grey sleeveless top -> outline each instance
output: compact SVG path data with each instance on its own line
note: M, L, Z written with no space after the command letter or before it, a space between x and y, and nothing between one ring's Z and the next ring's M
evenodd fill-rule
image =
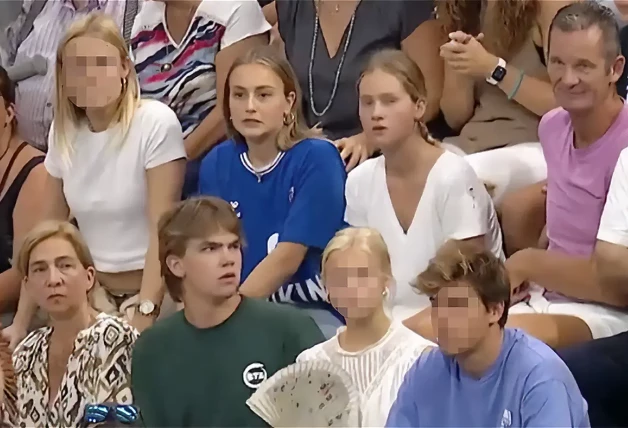
M384 48L401 49L401 44L419 25L433 16L433 2L429 0L363 0L357 6L353 28L349 25L345 31L337 54L330 58L319 26L317 40L314 41L315 6L313 0L276 0L279 31L285 43L286 55L296 73L303 93L304 111L309 126L320 124L328 138L335 139L352 136L362 131L358 115L358 97L356 83L366 62L373 53ZM319 113L324 110L329 101L335 86L336 73L344 52L344 60L338 79L335 96L327 112L320 117L315 114L311 107L309 78L310 64L313 99L315 108ZM351 36L347 44L349 32ZM312 61L312 47L314 52Z

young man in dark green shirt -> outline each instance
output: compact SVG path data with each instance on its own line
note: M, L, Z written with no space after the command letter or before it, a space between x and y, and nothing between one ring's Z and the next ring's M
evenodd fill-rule
M168 289L173 299L184 303L184 309L146 330L136 343L132 363L132 387L135 403L139 406L145 427L251 427L267 425L249 409L245 402L263 381L279 370L293 363L300 352L324 340L322 334L312 319L295 308L241 296L238 292L242 259L241 251L242 239L239 220L228 202L215 198L202 198L183 201L162 217L159 226L160 260Z

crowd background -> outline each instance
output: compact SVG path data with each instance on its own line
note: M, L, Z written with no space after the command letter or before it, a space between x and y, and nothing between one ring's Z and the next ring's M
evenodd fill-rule
M243 404L260 383L291 362L328 359L352 374L363 398L363 426L448 426L465 421L494 424L463 405L458 418L436 419L450 410L437 407L418 420L409 409L427 406L411 387L436 381L423 375L449 371L440 362L439 348L468 371L474 367L461 356L470 349L493 362L490 346L541 355L539 385L550 383L543 370L560 370L559 389L539 388L514 421L506 414L531 391L516 389L488 407L513 426L587 426L624 426L628 418L616 395L625 388L628 323L625 256L628 227L625 161L628 114L625 103L628 81L622 50L628 47L628 2L428 0L301 0L29 0L0 3L0 124L0 305L4 337L13 353L17 392L4 411L6 422L30 426L76 426L102 417L135 423L130 405L137 404L147 426L256 426L263 422ZM464 346L450 341L451 328L437 308L467 308ZM526 364L505 358L497 385L527 376ZM565 389L564 402L545 414L538 402ZM484 277L467 277L476 259L495 267ZM450 240L465 244L457 250L464 260L442 256ZM454 387L462 402L474 386L461 381ZM452 283L465 283L463 295L446 295ZM207 402L223 403L210 414L200 411ZM366 412L372 402L383 403L381 412ZM448 263L467 273L446 273ZM448 392L435 382L434 396Z

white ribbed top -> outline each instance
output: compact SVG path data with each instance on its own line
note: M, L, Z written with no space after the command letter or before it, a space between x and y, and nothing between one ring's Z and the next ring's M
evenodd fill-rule
M399 323L393 323L387 333L376 343L359 352L348 352L341 348L337 337L344 329L340 329L335 337L302 352L297 359L298 362L314 360L322 360L329 361L338 365L351 376L361 396L361 427L384 427L390 409L396 398L398 390L408 370L420 355L427 347L436 345L413 332Z

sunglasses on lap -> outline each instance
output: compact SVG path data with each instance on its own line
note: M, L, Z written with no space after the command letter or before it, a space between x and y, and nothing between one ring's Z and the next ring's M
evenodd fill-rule
M117 422L123 425L134 425L140 421L140 413L138 407L133 405L126 405L111 403L103 403L101 404L86 404L83 419L83 426L87 427L94 424L98 424L106 422Z

